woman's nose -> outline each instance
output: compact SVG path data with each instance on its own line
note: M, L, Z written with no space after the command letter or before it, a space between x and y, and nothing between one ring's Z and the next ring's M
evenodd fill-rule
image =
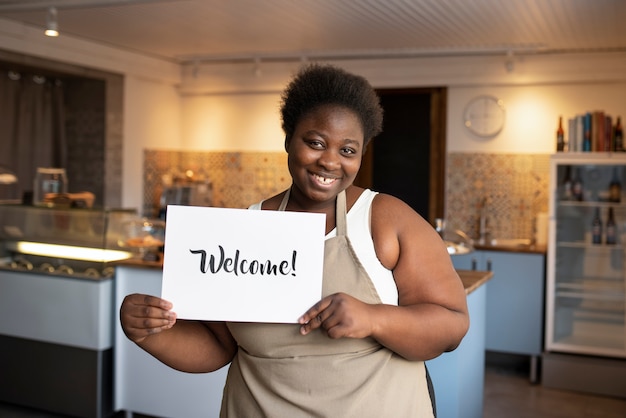
M339 154L335 151L328 149L326 149L320 156L318 160L319 165L327 169L337 169L340 165L340 158Z

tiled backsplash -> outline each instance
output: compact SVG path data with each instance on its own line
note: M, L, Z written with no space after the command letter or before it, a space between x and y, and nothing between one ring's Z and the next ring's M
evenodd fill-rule
M501 154L449 153L447 162L446 195L446 219L448 228L459 229L474 238L478 238L479 210L482 199L487 198L486 210L491 236L501 238L533 238L536 214L548 211L549 154ZM244 208L289 187L291 179L287 169L287 155L283 152L208 152L144 150L144 216L157 216L163 176L182 177L187 170L192 170L195 178L206 179L212 183L214 206L237 208Z
M486 211L491 237L506 238L534 238L535 219L537 214L548 210L549 166L549 154L490 154L468 153L449 153L447 163L446 188L446 221L449 228L462 230L473 238L479 238L479 229L480 209L482 200L486 198Z
M287 169L287 156L285 152L207 152L185 151L144 150L144 205L143 212L145 216L157 216L163 176L184 177L186 170L194 171L194 179L205 179L213 185L213 206L236 208L245 208L252 204L269 197L289 187L291 183L291 178Z

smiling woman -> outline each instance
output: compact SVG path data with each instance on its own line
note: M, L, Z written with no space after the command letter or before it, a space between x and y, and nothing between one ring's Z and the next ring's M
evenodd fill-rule
M203 322L178 319L171 302L153 296L132 294L125 297L120 310L121 327L129 339L170 367L187 372L212 372L229 365L221 409L221 417L274 416L399 416L429 418L434 416L434 399L425 361L457 348L468 329L468 311L465 291L443 242L432 226L409 206L397 197L353 185L366 144L382 130L382 111L377 94L365 79L336 67L313 64L302 68L285 90L281 107L288 167L293 182L288 189L251 206L250 210L273 211L264 213L299 212L324 215L317 231L325 233L324 255L315 265L323 269L321 298L302 313L296 323L239 322L235 320ZM274 238L285 236L288 225L284 223L273 225L271 236L259 243L272 245ZM224 300L249 294L249 287L222 295Z

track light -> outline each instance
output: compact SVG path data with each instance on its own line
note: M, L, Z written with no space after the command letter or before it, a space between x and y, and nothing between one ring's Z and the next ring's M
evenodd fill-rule
M50 7L47 14L46 19L46 25L45 36L56 37L59 35L58 29L57 14L57 9L54 7Z
M514 55L513 51L509 50L506 55L505 64L505 68L507 73L512 73L515 69L515 64Z
M254 60L254 64L253 73L256 78L257 76L257 78L262 76L261 61L261 59L259 58L255 58Z

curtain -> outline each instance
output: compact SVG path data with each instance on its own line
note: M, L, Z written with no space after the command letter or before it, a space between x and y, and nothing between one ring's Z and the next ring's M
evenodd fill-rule
M5 71L0 74L0 164L16 174L19 183L10 190L3 190L7 186L0 186L0 199L20 199L25 192L33 191L33 183L38 167L48 167L67 168L67 147L65 135L65 119L63 103L63 87L60 80L46 78L40 75Z

